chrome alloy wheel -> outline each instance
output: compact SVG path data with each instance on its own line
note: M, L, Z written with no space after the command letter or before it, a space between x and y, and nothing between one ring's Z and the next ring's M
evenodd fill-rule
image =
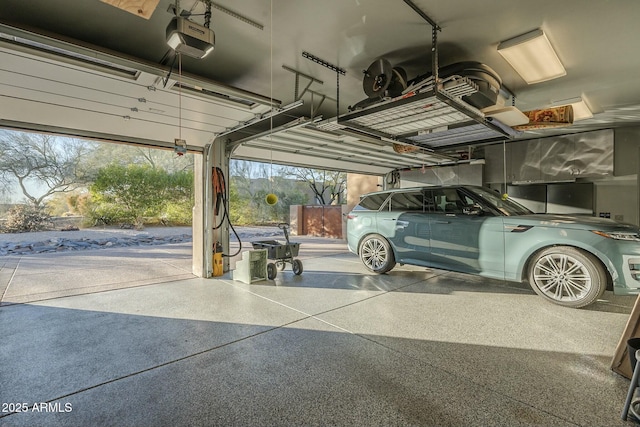
M362 259L366 266L372 270L378 270L383 266L386 261L388 254L387 248L385 246L380 240L376 239L369 239L363 244L362 251Z
M395 258L392 250L389 244L382 236L376 235L369 235L362 243L359 250L360 258L366 268L373 272L381 274L390 271L395 265Z
M538 259L534 267L533 274L533 280L540 291L547 296L555 301L577 301L582 299L588 294L592 287L592 279L588 269L581 261L569 255L565 254L554 253L546 255Z

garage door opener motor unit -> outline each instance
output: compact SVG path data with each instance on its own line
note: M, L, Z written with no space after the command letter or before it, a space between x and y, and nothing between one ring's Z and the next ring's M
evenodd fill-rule
M199 59L203 58L213 50L215 45L215 35L214 31L205 26L201 25L182 17L176 17L171 20L166 30L167 44L178 53L181 53Z

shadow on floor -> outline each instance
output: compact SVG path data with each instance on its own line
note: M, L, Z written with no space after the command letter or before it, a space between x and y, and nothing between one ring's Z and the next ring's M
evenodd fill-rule
M350 333L299 313L286 324L260 324L217 321L215 312L204 315L208 320L171 317L190 313L186 307L171 309L170 301L161 305L167 316L110 312L106 303L101 311L26 304L2 309L4 326L0 370L2 402L25 402L29 412L0 415L2 426L111 425L130 426L191 425L359 425L363 426L420 425L627 425L618 419L628 382L607 369L609 358L600 354L582 354L571 352L404 338L400 336ZM38 402L48 402L71 411L35 412L31 410ZM140 312L155 311L140 301ZM199 314L204 306L193 300ZM245 300L238 308L253 306Z

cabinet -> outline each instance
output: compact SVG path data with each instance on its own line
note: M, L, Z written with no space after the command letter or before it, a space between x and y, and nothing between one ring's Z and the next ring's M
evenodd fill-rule
M452 166L436 166L400 172L401 182L401 186L404 188L415 186L432 185L483 185L483 174L484 164L459 164Z
M521 141L521 143L512 143L510 152L511 172L507 177L509 182L541 182L540 157L540 140L530 140L528 141Z
M570 181L579 178L594 178L613 175L613 130L608 130L598 131L511 142L504 145L500 144L485 147L485 183L504 183L506 167L506 183L537 183Z
M576 145L575 138L571 135L539 140L540 160L540 180L544 182L565 181L574 179L579 175L579 171L576 167Z
M509 183L509 177L511 174L511 163L510 158L511 154L511 144L499 144L495 145L487 146L484 149L485 157L484 180L485 183L504 183L505 177L505 162L507 167L507 180Z

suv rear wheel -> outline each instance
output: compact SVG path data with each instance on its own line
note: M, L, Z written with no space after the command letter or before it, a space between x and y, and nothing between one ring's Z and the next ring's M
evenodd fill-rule
M559 305L576 308L584 307L596 301L605 291L607 284L607 277L604 269L600 262L592 255L573 247L559 246L545 249L538 253L532 260L529 267L529 282L534 291L541 296Z
M366 237L360 245L359 254L361 260L367 269L375 273L381 274L390 271L395 265L395 258L389 242L383 237L377 234L373 234Z

